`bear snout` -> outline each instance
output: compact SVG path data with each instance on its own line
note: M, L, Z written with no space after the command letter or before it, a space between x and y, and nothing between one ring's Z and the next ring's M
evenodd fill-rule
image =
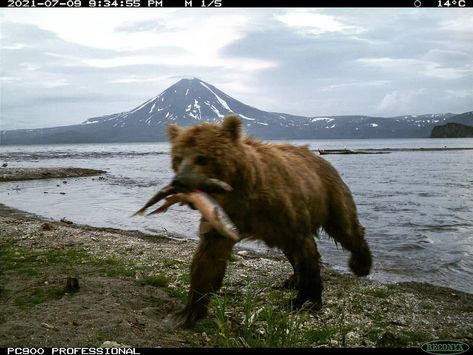
M195 189L196 185L194 182L194 179L186 175L181 174L177 174L174 178L171 183L171 186L173 186L177 192L189 192Z

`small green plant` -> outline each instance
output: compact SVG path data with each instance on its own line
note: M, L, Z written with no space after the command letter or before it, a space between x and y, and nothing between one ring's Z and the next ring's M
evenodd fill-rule
M227 308L229 301L228 297L226 295L222 296L215 296L214 307L215 313L214 318L215 316L216 336L216 346L221 347L235 347L239 346L239 341L234 336L233 326L232 322L228 319L229 314Z
M143 277L141 280L137 280L138 283L142 285L149 285L155 287L167 287L169 283L169 281L165 276L157 275L151 275Z
M161 261L163 268L173 268L175 269L181 267L186 264L183 261L171 259L165 259Z
M302 329L304 318L303 313L291 313L283 310L271 304L264 304L251 296L247 296L243 301L243 308L241 313L234 310L238 306L230 303L230 298L225 296L215 296L213 302L213 306L215 321L215 328L213 329L215 345L221 347L296 347L305 345L304 333Z
M182 287L169 287L164 290L168 293L168 294L170 297L177 298L181 303L185 303L187 299L187 297L188 291Z
M336 339L338 335L338 327L334 326L323 326L325 327L317 328L313 328L306 331L306 336L310 343L321 344L329 344L332 339Z
M390 293L387 289L378 289L370 291L370 294L375 297L379 298L383 298L384 299L389 297Z
M421 307L426 310L430 310L434 309L434 305L432 303L424 302L422 304L421 302Z
M184 273L180 275L179 280L183 281L186 284L190 284L191 280L191 277L189 273Z
M400 338L408 342L416 344L421 344L427 341L431 340L427 334L423 331L411 330L407 330L400 334Z

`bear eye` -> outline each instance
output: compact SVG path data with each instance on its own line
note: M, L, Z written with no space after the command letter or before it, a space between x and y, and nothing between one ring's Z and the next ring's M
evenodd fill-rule
M200 165L206 165L208 161L208 158L202 155L197 155L199 156L196 156L195 160L195 164Z

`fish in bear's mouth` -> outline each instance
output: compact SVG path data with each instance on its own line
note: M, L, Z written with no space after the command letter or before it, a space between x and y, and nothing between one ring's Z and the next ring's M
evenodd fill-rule
M168 208L174 204L179 203L183 204L187 203L198 210L206 221L216 230L225 237L238 242L240 238L237 228L220 205L207 193L224 193L232 190L232 187L226 183L218 179L208 178L201 183L196 190L188 192L183 192L171 184L166 186L161 189L139 210L131 216L144 215L146 209L165 198L165 203L160 207L147 214L148 215L166 212Z

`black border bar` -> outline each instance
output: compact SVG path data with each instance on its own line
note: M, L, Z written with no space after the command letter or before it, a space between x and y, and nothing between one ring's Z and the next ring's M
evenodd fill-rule
M392 353L393 349L408 355L427 354L419 348L400 348L396 349L382 348L270 348L171 348L95 348L91 347L73 348L54 348L42 347L38 348L32 347L3 348L0 348L0 355L131 355L166 354L210 355L233 354L242 354L259 355L269 353L273 355L282 354L295 355L299 354L308 355L320 355L327 354L331 355L340 354L348 355L353 354L375 354Z
M5 0L1 0L1 7L8 8L131 8L203 8L284 8L305 7L310 8L314 7L321 8L416 8L420 9L425 8L437 8L444 11L448 9L459 9L472 7L473 0L356 0L247 0Z

